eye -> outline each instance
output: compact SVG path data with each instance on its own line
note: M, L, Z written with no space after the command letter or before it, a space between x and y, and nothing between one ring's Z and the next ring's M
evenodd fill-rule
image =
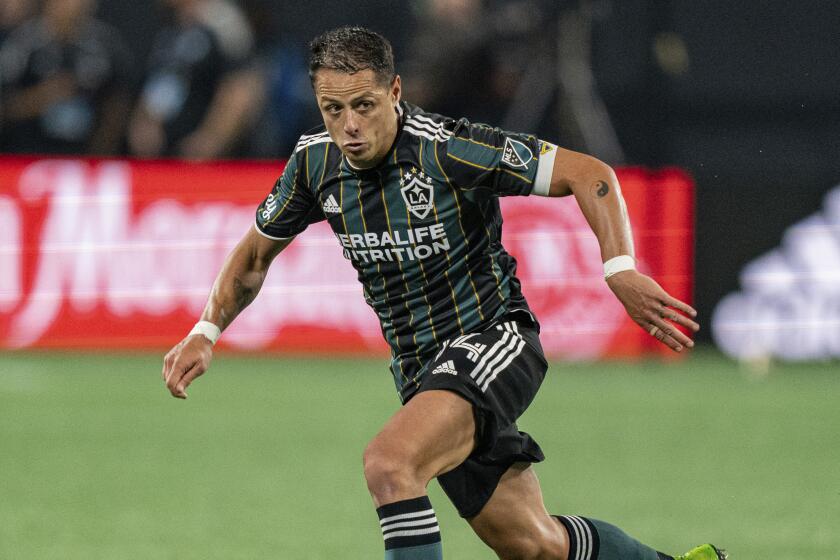
M325 107L325 111L330 114L332 115L336 115L340 113L341 108L338 106L334 104L330 104Z
M361 101L358 105L358 109L362 111L366 111L371 109L374 105L375 104L371 101L365 100L366 101Z

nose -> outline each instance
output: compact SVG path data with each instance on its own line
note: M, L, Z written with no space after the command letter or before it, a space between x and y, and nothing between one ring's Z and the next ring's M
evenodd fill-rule
M347 110L344 123L344 132L349 135L354 136L358 133L358 124L357 117L353 110Z

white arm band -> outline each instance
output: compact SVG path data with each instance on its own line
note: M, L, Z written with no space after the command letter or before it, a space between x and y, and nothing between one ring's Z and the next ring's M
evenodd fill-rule
M217 325L207 321L199 321L190 332L188 336L200 334L207 338L214 346L221 334L221 331Z
M628 270L635 270L635 259L629 255L619 255L621 256L614 257L608 260L604 264L604 276L605 280L617 273Z
M542 196L550 196L550 187L555 159L557 152L557 146L547 142L541 141L540 145L543 146L539 158L537 171L532 190L532 194Z

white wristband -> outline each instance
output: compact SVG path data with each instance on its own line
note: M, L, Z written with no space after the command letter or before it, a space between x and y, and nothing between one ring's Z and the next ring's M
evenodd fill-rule
M605 280L617 273L628 270L635 270L635 259L629 255L619 255L621 256L614 257L608 260L604 264L604 276Z
M188 336L200 334L207 338L214 346L221 334L221 331L218 326L208 321L199 321L190 332Z

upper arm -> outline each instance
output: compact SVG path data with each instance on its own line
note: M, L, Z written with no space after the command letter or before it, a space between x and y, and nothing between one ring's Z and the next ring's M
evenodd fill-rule
M304 231L309 224L326 219L317 203L315 196L311 191L306 176L306 171L300 168L307 165L306 160L293 153L283 173L256 212L256 228L263 236L276 240L283 240L291 238Z
M599 180L611 182L614 178L614 172L610 166L592 156L555 146L550 162L547 157L541 164L551 171L547 192L539 193L553 197L560 197L569 195L579 188L587 188L596 184Z
M440 160L446 173L453 183L466 191L479 188L488 190L497 196L528 195L533 191L537 176L541 143L538 139L530 135L514 133L480 124L472 124L462 120L457 124L445 143L439 144L441 152Z
M251 264L253 269L260 270L267 270L274 258L293 241L294 237L283 239L274 239L266 236L259 231L256 226L249 229L241 241L239 246L248 260Z

